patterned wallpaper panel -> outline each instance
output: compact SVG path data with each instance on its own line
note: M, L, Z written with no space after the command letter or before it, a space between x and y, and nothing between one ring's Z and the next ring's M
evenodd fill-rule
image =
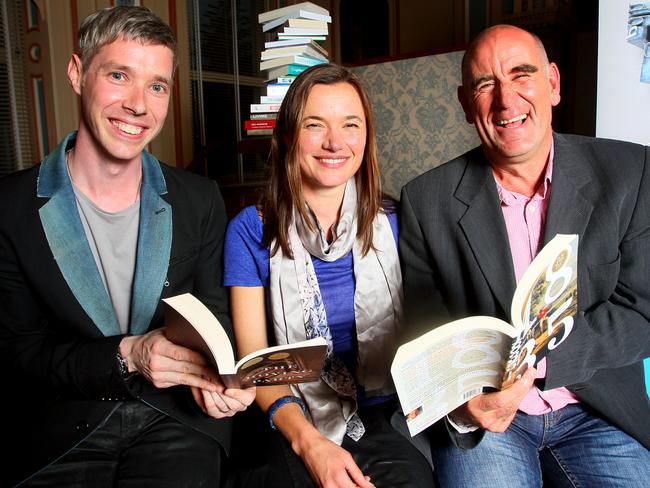
M399 198L401 187L411 179L429 169L455 157L480 144L473 126L467 123L456 95L457 87L460 82L460 63L464 52L460 51L352 68L365 82L371 94L376 124L376 139L384 191L394 197Z

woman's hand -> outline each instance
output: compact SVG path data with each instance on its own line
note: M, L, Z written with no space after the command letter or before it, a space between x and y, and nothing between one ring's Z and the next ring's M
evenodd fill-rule
M319 487L328 488L373 488L374 486L370 481L369 477L364 476L350 454L344 449L317 432L307 441L303 442L304 446L299 453L312 478Z

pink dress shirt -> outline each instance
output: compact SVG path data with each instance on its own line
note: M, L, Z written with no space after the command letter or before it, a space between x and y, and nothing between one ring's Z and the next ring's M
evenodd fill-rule
M551 150L543 182L531 198L505 189L496 181L497 189L506 225L517 283L539 250L544 227L551 189L553 158L553 148ZM571 392L565 388L558 388L544 392L534 386L528 393L518 409L530 415L539 415L559 409L571 403L578 403L579 399ZM544 378L546 374L546 359L542 359L537 366L537 378Z

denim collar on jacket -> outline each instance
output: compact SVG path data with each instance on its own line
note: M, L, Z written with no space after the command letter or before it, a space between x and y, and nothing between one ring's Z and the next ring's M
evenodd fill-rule
M41 221L52 253L72 293L98 329L106 336L120 335L120 329L108 294L104 286L85 234L78 210L74 193L65 162L65 152L73 147L76 140L76 132L70 132L61 143L41 164L37 184L37 197L50 199L39 209ZM172 207L160 196L168 193L160 162L144 150L142 156L142 185L140 193L140 218L129 330L130 334L142 334L147 330L159 302L168 267L172 237Z

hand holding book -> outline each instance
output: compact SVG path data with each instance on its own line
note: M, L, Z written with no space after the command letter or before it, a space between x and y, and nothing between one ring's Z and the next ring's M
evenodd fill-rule
M573 318L577 311L577 267L578 235L556 235L538 254L522 277L515 291L511 306L512 325L498 318L483 316L469 317L441 325L399 348L392 364L391 371L411 435L416 434L481 393L487 388L505 390L551 351L563 343L573 329ZM514 400L518 395L516 390L505 395L496 394L483 400L490 401L513 395ZM509 415L496 413L496 417L505 418ZM470 408L480 402L475 401L470 404Z
M269 347L250 354L236 362L233 350L226 332L211 311L191 294L187 293L162 300L167 304L166 312L165 334L170 341L201 353L207 359L226 386L230 388L245 388L251 386L262 386L301 383L319 380L327 346L326 340L320 337L293 344Z
M157 388L165 388L183 385L190 387L195 400L205 413L215 418L228 417L246 409L255 398L255 388L243 389L231 388L227 389L202 354L192 349L168 340L165 328L159 328L142 335L125 336L119 344L118 361L124 362L120 366L120 373L126 381L139 374Z
M479 394L454 410L449 415L453 423L457 423L457 418L466 426L478 427L493 432L503 432L509 427L523 400L533 386L536 374L536 368L529 368L523 375L513 383L511 387L501 390Z
M254 387L243 389L230 388L226 390L222 388L220 391L214 392L200 389L195 387L191 387L191 391L195 401L204 412L214 418L218 419L232 416L238 412L244 411L254 401L256 394L256 388Z

